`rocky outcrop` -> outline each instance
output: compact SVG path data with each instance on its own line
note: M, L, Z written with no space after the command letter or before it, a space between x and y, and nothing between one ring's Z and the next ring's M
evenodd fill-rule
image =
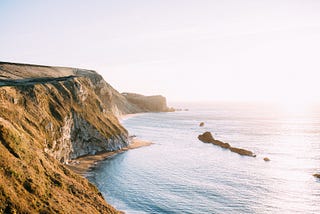
M203 142L206 143L213 143L215 140L212 135L211 132L204 132L204 133L198 136L198 139Z
M93 155L99 152L116 151L128 146L128 136L126 132L112 136L108 137L105 136L100 132L91 124L77 113L73 112L64 119L64 125L61 129L61 137L54 141L53 142L52 149L45 149L46 152L63 163L67 163L71 159L75 159L82 156L87 155Z
M202 127L205 125L204 122L200 122L199 126Z
M254 157L256 157L256 155L251 151L244 149L234 147L230 147L229 150L236 153L240 155Z
M204 132L204 133L198 136L198 139L203 142L206 143L210 143L218 146L222 148L230 150L232 152L236 153L240 155L254 157L256 157L256 155L251 151L239 148L233 147L228 143L225 143L221 141L217 140L214 139L211 133L212 132Z
M215 140L213 137L211 133L212 132L207 132L203 133L204 134L198 136L198 139L203 142L206 143L211 143L215 145L219 146L223 148L227 148L226 149L230 148L230 144L222 142L223 141Z

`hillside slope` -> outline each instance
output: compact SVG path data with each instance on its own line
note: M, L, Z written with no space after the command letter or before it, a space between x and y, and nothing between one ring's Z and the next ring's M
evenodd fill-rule
M115 150L127 144L127 132L118 122L116 118L111 113L103 112L103 105L94 93L86 87L90 84L86 78L70 78L62 80L52 80L46 83L24 84L5 86L0 87L0 202L0 212L13 213L31 213L35 212L48 213L68 213L76 211L85 213L116 212L113 208L107 205L97 189L86 180L65 168L61 163L67 162L71 158L100 151Z
M97 189L85 179L69 170L63 165L71 159L84 155L105 151L112 151L120 149L128 145L128 133L120 123L114 114L121 114L141 112L146 110L130 102L107 83L94 71L79 69L7 63L0 63L0 213L117 213L115 209L106 203Z

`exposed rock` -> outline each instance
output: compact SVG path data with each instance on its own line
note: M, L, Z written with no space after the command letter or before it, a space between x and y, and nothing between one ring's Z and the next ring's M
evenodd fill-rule
M263 160L267 162L271 160L267 157L264 157Z
M201 127L203 127L205 125L204 122L202 122L198 125Z
M230 148L230 144L229 143L225 143L221 141L217 140L216 140L212 143L226 149Z
M212 132L204 132L203 134L198 136L198 139L203 142L206 143L211 143L215 145L220 146L220 147L228 149L231 146L227 143L225 143L221 141L217 140L214 139L211 133Z
M198 139L203 142L206 143L213 143L215 140L212 135L211 132L204 132L204 133L198 136Z
M251 151L239 148L233 147L228 148L230 149L230 151L237 153L240 155L247 156L256 157L256 155Z
M320 179L320 174L314 174L313 176Z
M252 152L248 150L243 149L234 147L231 147L229 143L225 143L221 141L217 140L214 139L211 133L212 132L204 132L204 133L198 136L198 139L203 142L206 143L211 143L225 149L229 149L232 152L236 153L240 155L254 157L256 157L256 155Z
M60 128L61 133L61 137L54 141L51 149L47 149L46 152L57 159L64 163L68 162L70 159L74 159L81 156L88 155L93 155L99 152L114 151L118 150L124 147L128 146L128 137L126 131L121 134L112 136L108 138L105 136L79 114L75 112L73 112L64 119L64 125ZM58 147L57 144L61 144Z

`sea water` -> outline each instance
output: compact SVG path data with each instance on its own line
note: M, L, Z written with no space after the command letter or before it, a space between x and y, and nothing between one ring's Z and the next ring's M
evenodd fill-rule
M311 110L294 114L289 114L283 111L261 105L216 104L202 107L198 105L185 106L190 110L167 113L146 113L122 121L123 125L127 128L130 134L144 140L153 141L153 145L118 154L100 163L89 175L89 179L96 184L108 202L118 209L130 213L320 213L320 180L311 175L320 172L320 112ZM210 131L216 139L229 143L233 146L250 150L256 153L257 158L242 156L211 144L204 144L196 137L206 131ZM264 162L263 157L267 157L272 161ZM199 122L205 122L204 128L199 126Z

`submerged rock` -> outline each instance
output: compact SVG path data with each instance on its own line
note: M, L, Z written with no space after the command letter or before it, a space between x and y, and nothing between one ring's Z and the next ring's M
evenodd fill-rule
M228 149L232 152L236 153L240 155L254 157L256 157L256 155L251 151L239 148L233 147L228 143L225 143L221 141L217 140L214 139L211 133L212 132L204 132L204 133L198 136L198 139L203 142L206 143L211 143L225 149Z
M204 122L202 122L198 125L201 127L203 127L205 125Z
M267 157L263 157L265 158L263 160L267 162L271 160Z

